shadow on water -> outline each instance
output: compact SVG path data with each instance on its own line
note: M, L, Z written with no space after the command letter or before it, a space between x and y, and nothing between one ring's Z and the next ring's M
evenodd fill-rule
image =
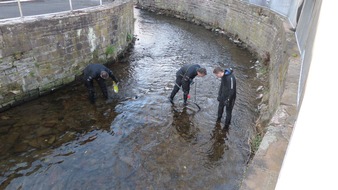
M209 189L237 189L250 155L250 147L248 140L253 132L254 121L257 117L256 89L263 83L256 78L256 71L252 68L254 59L249 52L238 48L223 37L212 33L199 26L193 25L180 20L157 15L135 9L135 32L138 38L126 58L109 66L120 80L120 91L115 95L110 87L111 101L105 102L95 82L98 100L94 106L88 102L86 89L81 82L76 82L51 94L4 112L0 116L0 189ZM224 67L230 65L234 67L238 88L238 94L233 113L232 125L226 130L222 130L223 124L215 124L217 112L217 93L220 82L212 74L213 67L220 66ZM200 112L192 103L185 109L182 105L182 91L175 96L175 107L166 100L174 85L175 73L185 63L199 63L207 69L208 75L202 79L195 79L195 85L191 91L192 98L201 108ZM107 85L112 87L112 81L108 80Z
M229 126L225 126L224 129L218 121L215 125L214 129L212 130L212 134L210 140L213 141L212 144L211 148L208 151L208 156L210 160L211 161L215 162L221 159L226 150L229 150L229 146L226 144L227 138L227 136L229 132Z
M179 109L177 108L173 108L172 111L173 115L173 119L172 126L176 128L178 134L184 139L188 142L192 142L192 141L196 140L197 134L198 134L198 130L194 125L193 118L196 112L195 110L192 110L187 107L184 107Z

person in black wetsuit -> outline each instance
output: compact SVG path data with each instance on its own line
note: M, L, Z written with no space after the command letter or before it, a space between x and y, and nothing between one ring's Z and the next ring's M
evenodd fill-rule
M192 65L186 65L182 67L177 71L176 76L176 80L174 88L169 98L169 100L173 105L173 100L176 94L179 90L182 86L182 88L184 95L183 94L184 100L184 105L187 105L187 100L190 89L190 83L191 85L193 79L197 76L202 77L204 77L207 73L205 68L201 68L200 65L196 64Z
M90 64L83 70L84 75L84 79L85 85L87 88L89 96L89 99L91 103L95 103L96 98L95 95L94 85L93 84L93 80L96 80L98 83L105 98L106 99L108 99L108 93L107 88L105 82L105 80L111 77L114 82L118 84L118 79L114 76L112 71L103 65L101 64Z
M220 122L224 111L224 107L226 107L226 115L225 126L229 126L231 122L232 112L235 103L236 97L236 79L234 75L233 74L233 70L232 68L228 68L224 70L219 67L216 67L213 72L216 76L217 78L221 78L221 83L217 100L219 101L218 112L217 122Z

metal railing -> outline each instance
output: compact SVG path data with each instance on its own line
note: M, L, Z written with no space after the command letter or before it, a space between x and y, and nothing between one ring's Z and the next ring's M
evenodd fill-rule
M298 21L299 15L296 13L298 13L300 8L302 5L303 0L243 0L246 2L259 6L265 7L271 9L271 10L280 14L287 17L294 28L296 27Z
M67 11L72 11L80 9L98 6L102 6L105 3L113 2L115 0L56 0L45 0L41 1L33 0L0 0L0 19L9 19L18 17L23 18L26 16L30 16L41 15L45 14L62 12Z
M69 0L70 8L71 11L73 11L72 0ZM100 6L104 5L102 4L102 0L100 0ZM17 0L19 1L21 0Z

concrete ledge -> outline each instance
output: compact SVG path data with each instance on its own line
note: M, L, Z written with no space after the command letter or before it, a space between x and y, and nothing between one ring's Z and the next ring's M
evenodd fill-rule
M249 165L242 183L241 190L250 190L254 189L261 190L273 190L275 187L285 154L289 141L293 128L293 124L286 124L289 119L289 115L287 111L289 109L288 106L280 106L267 128L267 131L260 145L259 149L256 153L253 159Z
M277 182L284 158L288 145L298 113L297 96L299 76L301 66L301 62L298 50L294 39L288 42L289 48L288 52L289 56L289 63L284 92L282 96L281 103L276 112L270 121L263 139L258 150L253 159L249 164L240 189L243 190L274 190ZM288 39L295 38L291 34Z

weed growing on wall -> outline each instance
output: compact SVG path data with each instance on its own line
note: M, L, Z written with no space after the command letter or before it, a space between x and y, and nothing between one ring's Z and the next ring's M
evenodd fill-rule
M109 46L106 48L105 55L106 53L106 57L113 55L115 53L115 49L117 49L113 46Z

